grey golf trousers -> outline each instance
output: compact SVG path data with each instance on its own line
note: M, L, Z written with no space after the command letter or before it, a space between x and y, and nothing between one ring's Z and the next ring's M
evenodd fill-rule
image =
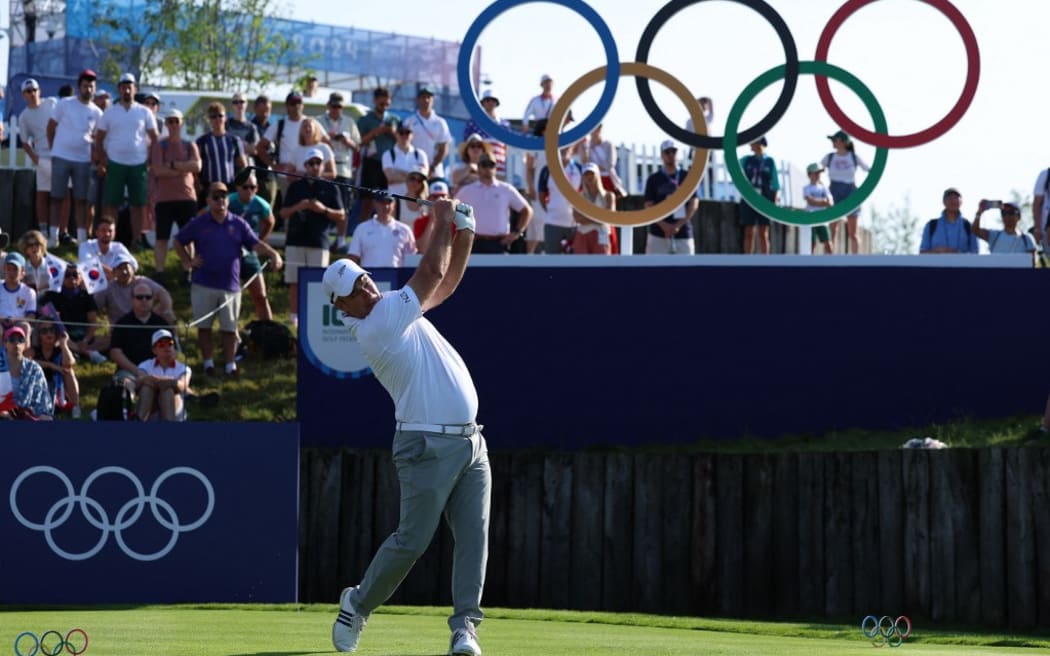
M350 593L350 600L357 612L368 615L391 596L429 545L443 513L454 538L452 585L453 613L448 622L451 630L475 628L484 618L480 606L487 561L491 482L491 474L485 441L479 430L468 437L419 432L396 432L393 444L393 457L400 485L400 516L398 529L384 541L371 562L360 585Z

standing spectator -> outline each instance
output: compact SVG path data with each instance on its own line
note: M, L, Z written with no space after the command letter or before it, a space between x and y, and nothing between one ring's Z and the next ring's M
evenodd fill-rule
M305 78L303 96L307 98L313 98L317 96L318 88L319 86L318 79L315 75L311 74Z
M49 231L50 197L52 170L51 157L47 134L47 128L52 116L57 101L53 98L42 99L40 86L35 79L25 79L21 86L22 95L27 105L19 117L18 126L23 149L36 168L36 216L39 230L46 235ZM59 226L53 224L50 228L52 244L57 247L59 238Z
M416 244L412 229L393 217L394 201L393 197L383 194L375 202L376 213L374 217L358 225L353 234L348 253L349 258L363 267L402 267L405 255L416 254Z
M477 123L472 117L467 123L462 136L463 140L467 140L471 134L479 134L489 145L492 156L497 163L496 172L496 178L505 182L507 174L507 168L506 164L507 150L506 144L492 136ZM497 124L509 130L510 126L509 121L498 116L496 109L501 105L497 95L492 89L486 89L481 96L480 103L489 118Z
M71 179L78 241L86 241L90 226L88 215L88 204L92 175L92 146L97 125L103 113L92 101L97 77L94 71L87 69L80 73L77 84L78 96L64 99L57 103L47 129L47 136L52 158L52 172L50 224L62 228L65 224L60 215L61 206Z
M133 299L131 309L120 317L113 325L111 333L111 345L109 356L118 366L113 378L133 394L137 393L138 381L138 363L151 356L151 345L150 336L159 328L168 328L172 324L153 311L157 299L154 291L145 278L132 285Z
M461 187L475 182L479 179L478 168L478 161L484 156L496 160L494 153L490 144L478 133L473 133L464 139L459 145L458 152L460 162L452 167L451 179L454 193Z
M989 252L993 254L1018 254L1031 256L1036 250L1036 245L1031 236L1026 233L1019 232L1017 228L1020 217L1021 208L1018 203L1011 201L1003 202L999 205L1001 217L1003 224L1003 230L987 229L982 228L980 224L982 214L985 210L995 206L991 201L981 200L973 224L973 232L981 239L985 240L989 246Z
M478 163L479 180L460 189L455 198L474 207L478 230L471 250L475 253L505 254L510 245L522 236L533 216L532 208L522 195L510 184L495 179L495 160L485 156ZM512 231L510 221L510 213L512 209L520 213L520 223L517 231Z
M53 400L54 413L62 410L69 410L73 419L80 419L81 413L79 391L79 383L74 370L75 359L69 344L70 339L67 333L59 331L53 323L48 322L37 326L36 332L38 336L39 346L35 351L34 358L44 373L47 381L49 397Z
M303 163L310 177L296 180L289 186L285 201L280 210L280 214L287 226L285 251L288 265L283 278L288 285L291 322L296 328L298 324L298 269L303 266L326 267L329 261L329 246L326 230L333 224L337 226L346 221L341 197L336 186L316 179L320 172L323 154L318 148L306 153Z
M37 292L38 297L47 292L51 286L51 274L47 259L46 240L42 232L36 230L32 230L25 233L20 240L20 248L25 258L25 264L23 282Z
M288 171L303 175L307 175L306 171L302 164L306 152L315 149L320 150L323 154L323 160L320 177L330 180L336 179L336 169L334 152L330 146L324 142L324 131L319 121L311 117L304 117L300 123L298 141L291 154L292 158L287 166L291 166L291 162L295 163L294 169Z
M157 201L158 186L159 180L152 170L152 164L148 168L147 191L147 204L145 208L143 229L138 242L141 250L152 250L156 238L154 209ZM152 113L157 124L158 140L167 136L164 120L160 115L161 100L158 93L153 90L145 94L142 102Z
M570 202L550 180L549 170L542 170L540 176L540 203L546 215L544 222L544 251L549 255L562 254L565 246L571 246L574 239L576 223ZM570 158L571 145L560 149L560 166L573 189L580 189L583 172L582 167Z
M49 393L47 381L42 369L37 363L27 356L26 352L29 347L26 331L20 326L11 326L4 331L4 342L12 386L13 397L16 408L14 411L0 411L0 418L23 417L27 411L35 418L48 420L53 419L53 402Z
M598 166L601 173L600 181L604 189L614 192L619 199L628 195L616 171L617 159L617 149L614 144L603 137L603 126L600 122L592 131L587 139L581 143L581 164L594 163Z
M692 255L696 252L692 233L691 218L698 208L698 197L695 191L688 201L674 210L671 215L656 223L650 225L646 245L646 254L654 254L683 253ZM688 173L677 164L677 145L672 140L665 140L661 145L662 166L646 179L644 199L645 207L650 207L661 202L676 191Z
M286 96L285 105L286 116L271 123L256 146L256 155L264 164L274 169L293 173L298 165L293 156L299 139L300 127L303 117L303 99L300 93L293 90ZM279 190L287 190L288 184L286 176L278 176L277 186Z
M99 122L96 134L96 146L100 153L99 172L105 177L104 198L105 212L115 214L118 206L124 201L126 189L130 213L133 239L137 240L142 232L147 202L147 163L150 146L158 140L157 122L152 112L134 100L135 78L129 73L124 73L118 83L119 99L115 105L106 110Z
M198 338L206 374L214 375L212 327L216 311L219 317L222 349L226 375L238 376L235 355L241 293L240 286L241 248L248 248L273 259L277 271L284 266L280 255L267 244L262 242L244 219L229 212L229 190L223 182L211 182L207 194L208 211L195 218L176 237L175 249L185 269L193 271L191 294L192 309L196 320L204 319L198 326ZM185 246L194 243L195 255L191 256Z
M607 255L611 254L611 229L607 224L590 218L574 208L573 215L578 225L573 242L573 254L594 254ZM580 191L582 196L598 208L616 210L616 198L615 193L606 189L602 186L600 168L592 162L584 165Z
M413 227L413 233L416 240L417 250L421 253L425 253L433 234L434 224L430 219L430 208L424 206L424 211L415 221ZM439 180L430 184L426 182L424 187L428 192L428 200L433 202L450 197L449 185L445 181Z
M398 219L412 230L414 235L421 234L416 228L417 221L427 213L427 206L412 200L400 200L397 208ZM406 191L405 195L415 199L427 199L429 195L429 185L424 173L417 171L409 173L406 183Z
M779 177L774 159L764 153L768 140L763 136L749 144L753 153L740 159L740 163L746 177L760 194L775 204L779 195ZM745 201L741 200L739 207L740 223L745 227L744 242L744 254L754 254L756 240L760 254L770 254L770 240L769 236L770 220L752 207Z
M851 138L843 130L839 130L829 137L835 150L824 157L822 164L829 172L830 192L835 204L843 203L856 189L856 174L858 169L866 172L870 170L869 165L857 156ZM847 232L849 251L854 254L859 253L859 239L857 235L857 225L860 212L860 206L847 216ZM831 238L834 242L837 233L838 221L831 225Z
M201 170L201 160L197 143L183 139L181 134L183 118L181 111L173 108L167 112L164 120L168 135L152 147L151 159L153 175L158 179L155 211L156 219L156 236L154 252L155 277L162 285L166 284L165 265L173 224L183 229L197 212L197 195L194 186L194 178Z
M198 198L198 206L202 207L208 204L204 194L214 183L221 183L225 186L231 185L238 172L248 165L243 145L238 138L226 133L226 118L224 104L215 101L206 108L210 131L197 138L196 143L200 158L200 171L198 187L200 194Z
M809 182L803 189L803 196L806 201L806 212L815 212L833 205L833 199L829 191L821 182L821 173L825 170L819 163L810 163L806 169ZM813 226L813 240L822 244L825 254L833 254L833 249L827 225Z
M335 180L346 185L354 184L353 159L360 149L361 137L357 124L352 118L343 115L344 101L343 95L337 92L331 92L326 107L326 112L319 119L324 131L324 142L332 147L335 159ZM354 204L350 186L339 187L344 207L348 213ZM349 220L337 235L335 246L340 251L345 248L347 231L349 224Z
M275 219L270 205L258 193L258 183L254 172L249 171L239 176L236 189L229 199L231 213L243 217L250 227L258 236L260 241L266 241L272 232L275 225ZM268 300L265 279L262 274L262 266L257 254L253 250L242 255L240 275L242 283L252 279L247 288L254 304L257 317L262 320L273 320L272 311Z
M226 132L241 141L246 154L250 156L254 151L260 137L260 133L255 123L248 120L246 113L246 97L242 92L237 92L232 95L231 103L232 111L226 121Z
M1048 216L1050 216L1050 203L1048 199L1050 195L1050 168L1041 171L1037 178L1033 192L1032 210L1034 225L1034 235L1036 240L1045 251L1050 252L1050 241L1047 237ZM1050 405L1048 405L1048 417L1050 417Z
M109 350L109 336L96 337L98 310L94 297L86 291L78 266L67 266L64 271L61 291L47 291L39 301L39 306L44 307L50 304L57 312L70 338L70 347L76 355L88 357L92 363L98 364L107 360L100 352Z
M133 310L133 290L142 283L149 287L153 302L151 307L172 326L176 320L174 313L172 297L165 288L152 279L137 275L137 261L129 254L118 254L113 267L113 278L106 287L93 295L98 311L112 323Z
M29 324L25 319L35 318L37 311L37 293L21 281L25 267L25 258L19 253L11 250L4 258L4 276L3 283L0 287L0 325L6 329L12 325L21 325L26 336L30 336Z
M138 366L138 377L136 382L139 399L137 406L137 418L142 421L158 418L163 421L186 421L185 398L192 372L186 364L177 360L177 351L172 333L166 329L158 329L151 336L153 357L141 361Z
M93 102L103 113L110 108L112 104L111 102L112 98L110 92L105 89L100 89L94 94Z
M114 240L116 228L116 219L109 215L103 215L97 223L96 232L97 238L84 241L78 246L78 262L85 263L96 257L99 262L108 280L112 280L117 262L120 258L134 263L134 268L137 269L137 262L125 245Z
M413 141L414 137L413 124L406 120L397 127L397 140L395 145L384 153L382 157L383 172L387 183L387 189L392 193L404 195L406 191L406 181L409 174L415 171L427 176L430 169L428 155L421 149L414 146Z
M447 121L434 111L434 88L428 85L422 85L417 92L417 111L402 122L402 126L410 125L415 132L415 145L426 154L429 168L426 172L428 179L445 178L444 161L450 150L452 139Z
M391 102L390 91L384 87L377 87L373 94L374 108L358 119L357 124L361 137L361 164L359 174L360 186L371 189L388 189L388 182L384 174L382 160L383 154L396 144L396 130L400 122L396 116L387 114ZM361 217L367 218L371 216L372 197L362 197Z
M962 201L960 192L955 188L947 188L941 196L944 209L939 217L931 220L925 225L920 246L920 254L939 253L978 253L978 242L972 226L960 211Z
M270 160L265 160L259 156L259 145L271 124L270 118L273 104L267 95L262 94L256 97L253 106L253 114L251 122L255 127L259 136L252 153L254 160L254 165L263 169L270 169ZM272 207L276 201L278 187L275 174L267 173L259 173L260 194ZM268 146L267 151L269 155L272 151L272 146Z
M523 114L522 123L523 132L527 132L534 127L537 121L546 121L550 114L556 99L552 92L553 80L548 74L542 74L540 81L540 85L542 90L540 94L530 99Z
M708 149L708 160L706 172L700 188L702 197L711 200L715 199L715 178L714 167L716 160L715 149ZM714 120L713 101L710 97L703 96L696 98L704 114L708 136L713 132L712 127ZM695 133L695 128L691 116L686 122L685 127L687 131ZM690 148L689 161L693 160L695 150Z

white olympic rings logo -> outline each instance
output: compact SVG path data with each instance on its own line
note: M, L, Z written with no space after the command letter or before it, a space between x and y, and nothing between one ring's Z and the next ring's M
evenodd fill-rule
M9 498L11 510L20 523L27 528L43 532L47 543L55 554L67 560L79 561L91 558L100 552L107 542L110 531L114 534L118 545L127 556L140 561L154 561L164 557L173 549L180 533L196 530L209 519L214 509L215 494L210 480L198 470L190 467L174 467L162 473L154 483L148 496L144 492L144 488L137 476L126 468L115 466L102 467L90 474L76 494L72 483L65 473L54 467L42 465L28 468L20 474L11 487ZM173 506L157 495L160 486L170 477L179 474L193 476L201 482L207 494L207 506L201 516L191 524L181 524ZM35 474L52 474L65 486L66 496L56 501L48 511L42 523L32 522L24 516L17 505L17 491L24 481ZM153 554L138 553L126 544L122 532L139 520L147 503L159 525L173 532L167 544ZM58 546L51 532L65 523L70 518L77 502L86 521L102 532L98 542L90 549L81 553L71 553ZM138 494L121 506L112 523L101 504L89 496L90 486L100 477L109 474L119 474L129 479Z

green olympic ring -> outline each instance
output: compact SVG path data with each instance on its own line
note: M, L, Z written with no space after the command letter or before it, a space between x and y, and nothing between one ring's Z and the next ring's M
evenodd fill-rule
M790 225L809 226L826 224L847 215L858 208L874 191L885 169L888 156L888 148L878 146L872 167L863 184L852 193L841 203L813 212L805 212L789 207L780 207L761 195L748 180L737 157L729 155L738 148L737 129L747 104L768 86L785 77L786 65L780 65L765 72L745 88L733 105L726 120L724 149L727 154L725 164L732 180L743 199L756 210L770 219ZM838 80L859 96L872 116L876 134L889 134L884 112L871 90L858 78L843 69L826 62L816 61L802 61L799 70L800 74L824 76Z

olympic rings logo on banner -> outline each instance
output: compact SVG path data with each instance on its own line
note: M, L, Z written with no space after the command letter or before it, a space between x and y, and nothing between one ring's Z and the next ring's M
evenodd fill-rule
M872 641L873 646L880 647L887 645L898 648L911 635L912 627L910 619L906 616L900 616L895 619L889 616L884 616L877 618L873 615L868 615L862 620L861 629L864 636ZM903 631L901 625L907 626Z
M660 29L680 10L706 0L671 0L654 15L639 41L635 63L622 63L609 27L596 11L581 0L496 0L474 20L463 39L458 60L457 76L462 99L471 117L489 134L511 146L528 150L545 150L549 161L558 161L557 149L581 140L600 123L611 106L621 75L633 75L642 104L659 127L678 141L702 149L723 149L733 152L740 143L750 143L770 130L785 114L795 92L800 74L814 75L819 98L833 120L852 137L876 147L876 158L864 184L844 202L810 214L775 205L753 190L736 157L726 157L727 171L741 195L757 210L772 219L791 225L824 224L853 212L873 192L885 168L888 149L920 146L945 134L961 120L976 95L980 70L980 54L975 34L961 12L947 0L920 0L941 12L951 22L963 40L967 58L967 76L959 99L944 117L929 128L907 135L889 135L884 114L873 94L858 78L826 61L831 41L842 24L856 11L877 0L848 0L834 13L819 37L813 62L800 61L795 41L782 17L764 0L733 0L759 13L773 26L784 48L785 63L764 73L747 87L731 108L724 137L707 136L706 123L696 118L690 92L680 93L686 87L668 74L647 64L650 49ZM495 18L513 7L541 1L566 7L583 17L598 33L605 51L607 65L578 78L554 104L543 138L518 133L497 124L485 113L472 87L470 62L473 50L484 27ZM666 204L634 212L607 212L593 205L572 189L563 172L553 166L551 179L579 211L594 219L621 226L646 225L667 216ZM831 95L828 77L840 81L860 96L873 119L875 131L866 130L847 117ZM697 131L688 132L665 115L652 96L650 78L668 86L685 102ZM735 132L748 102L779 78L785 83L771 111L750 128ZM580 93L603 79L607 84L593 111L565 133L559 132L570 104ZM702 179L707 158L698 152L683 187L689 192L696 188L691 178Z
M21 633L15 638L14 645L15 656L35 656L39 653L43 656L58 656L64 649L70 654L77 656L87 651L89 641L87 633L83 629L73 628L63 637L59 632L52 630L47 631L38 638L33 632L27 631ZM78 632L82 638L82 646L76 650L73 641L69 638ZM23 638L28 638L32 640L33 645L30 651L22 651ZM46 643L52 634L57 638L56 644L49 648Z
M100 468L87 477L77 495L69 478L61 471L53 467L40 465L32 467L22 472L16 479L11 488L9 498L11 510L18 521L27 528L43 532L47 543L55 554L67 560L79 561L91 558L101 551L112 532L120 549L128 556L138 561L154 561L165 557L174 547L181 533L196 530L209 519L214 509L215 493L210 480L198 470L190 467L174 467L162 473L155 481L148 496L137 476L123 467L111 466ZM192 476L200 481L207 495L207 505L200 517L191 523L185 524L179 523L179 517L172 505L158 496L159 488L169 478L179 474ZM24 481L35 474L51 474L63 484L67 495L57 500L49 509L42 523L34 522L26 518L19 508L17 501L18 490ZM170 539L162 548L153 553L145 554L135 551L126 544L121 532L138 522L147 503L158 524L172 532ZM80 553L70 553L58 546L52 533L69 519L78 503L82 514L88 523L102 532L99 540L91 549ZM108 474L118 474L128 479L135 488L137 496L129 500L120 508L112 522L102 505L89 495L90 486L100 477Z

